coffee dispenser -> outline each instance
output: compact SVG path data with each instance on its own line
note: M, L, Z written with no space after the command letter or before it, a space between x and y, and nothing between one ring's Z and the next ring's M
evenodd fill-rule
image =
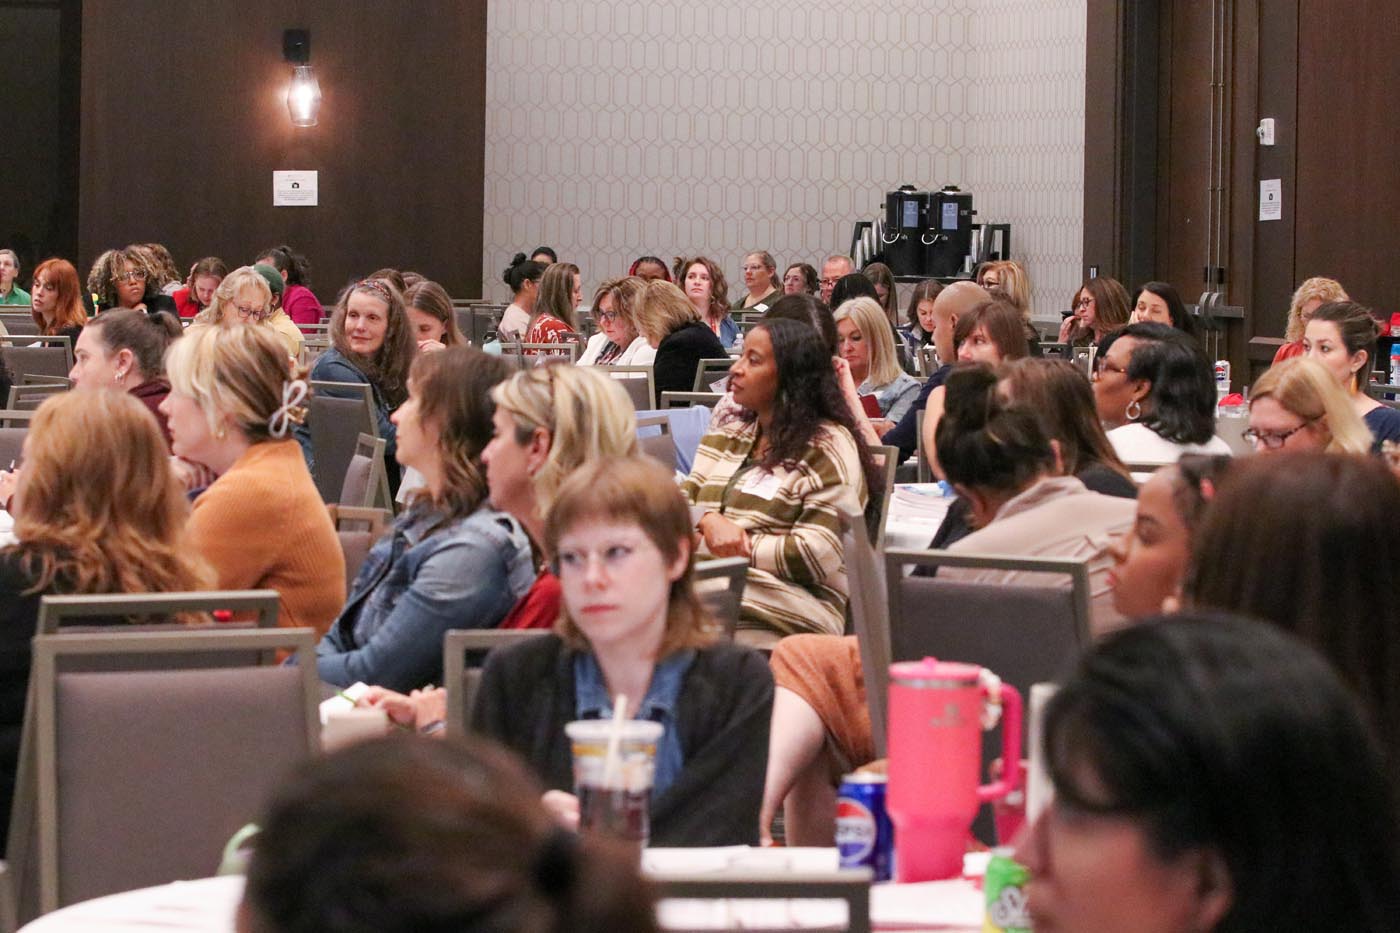
M965 262L972 250L973 207L971 193L961 191L957 186L947 185L942 190L929 194L928 225L921 238L924 247L923 274L933 277L947 277L959 275L963 271Z
M886 263L896 276L925 276L925 251L924 236L928 227L930 203L933 196L932 192L916 190L914 186L906 184L886 194L886 215L882 246Z

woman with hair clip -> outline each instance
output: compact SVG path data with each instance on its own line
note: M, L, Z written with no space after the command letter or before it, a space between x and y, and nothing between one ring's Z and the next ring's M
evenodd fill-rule
M94 295L97 311L121 307L153 312L166 311L177 316L178 310L172 298L162 293L156 284L157 274L152 267L149 254L134 244L124 248L106 251L96 261L87 278L87 289Z
M442 637L449 628L494 628L532 585L535 575L528 538L515 521L487 504L487 486L481 454L492 436L492 389L511 374L505 361L465 346L418 356L409 375L409 397L392 416L398 430L397 457L401 465L417 470L425 485L371 551L353 583L347 602L316 650L318 674L323 682L345 687L360 681L403 692L442 680Z
M1277 351L1270 365L1274 365L1286 359L1304 355L1303 337L1306 326L1314 311L1324 303L1351 301L1350 297L1340 283L1333 279L1322 277L1312 277L1302 282L1292 297L1286 320L1285 342Z
M282 245L265 250L256 262L270 265L277 269L286 284L282 297L282 307L290 319L297 324L316 324L321 322L324 316L322 304L310 288L310 266L305 257L295 252L290 246Z
M874 470L868 453L856 440L858 429L840 389L828 349L813 326L790 320L764 321L752 329L730 370L729 389L742 413L703 438L682 489L700 517L696 526L706 552L716 557L744 556L750 562L741 608L738 638L756 645L769 645L785 635L803 631L837 633L843 629L848 589L840 535L840 511L863 511Z
M581 299L581 286L579 268L571 263L553 263L544 272L540 281L539 296L530 319L524 342L546 344L578 343L579 338L576 309ZM544 351L530 350L527 355L534 356Z
M25 439L23 463L15 472L0 474L0 496L15 518L14 535L18 542L0 550L0 742L0 844L7 832L39 601L45 595L181 592L211 588L213 577L186 529L189 508L182 488L169 467L168 449L148 411L129 394L114 392L69 392L50 397L37 410Z
M468 343L458 326L450 298L444 288L436 282L424 280L409 287L404 294L405 310L413 332L418 352L441 350L446 347L464 345Z
M580 837L559 828L540 801L537 781L514 757L489 740L434 742L399 736L361 743L305 762L275 794L259 823L236 923L237 933L416 933L439 930L457 933L652 933L658 928L651 896L639 873L636 850L593 834Z
M746 254L744 258L743 273L746 294L734 300L731 310L740 310L753 309L760 311L765 310L783 294L776 276L776 263L771 254L761 250Z
M1099 412L1120 410L1123 423L1107 432L1120 459L1127 464L1169 464L1185 453L1230 455L1230 447L1215 434L1216 395L1212 364L1193 339L1175 328L1155 323L1130 324L1107 341L1096 370L1095 397Z
M1107 335L1129 323L1130 298L1124 286L1115 279L1101 276L1087 280L1076 294L1070 316L1064 317L1059 334L1059 342L1074 345L1100 345Z
M220 589L276 589L279 594L279 625L310 627L323 634L342 606L346 592L344 557L331 520L289 429L305 415L306 382L294 376L279 341L263 327L209 327L172 343L165 362L172 389L159 408L168 418L174 454L208 467L218 478L196 499L189 519L190 547L213 567Z
M1262 375L1252 388L1249 404L1249 427L1244 436L1259 454L1321 450L1333 453L1366 454L1374 448L1371 431L1353 407L1350 399L1325 366L1315 360L1291 357L1273 366Z
M730 347L738 343L741 335L739 326L729 313L729 303L726 278L719 266L705 256L679 260L675 263L675 274L677 283L703 323L715 334L724 347Z
M1269 627L1235 618L1198 615L1130 628L1094 647L1052 697L1044 713L1043 752L1054 795L1018 846L1014 857L1030 871L1026 893L1031 920L1036 930L1183 933L1286 930L1400 930L1400 862L1396 855L1397 819L1383 757L1352 698L1316 653Z
M610 719L619 703L626 717L660 722L665 729L656 745L650 844L664 846L746 845L756 843L772 698L772 680L762 655L722 640L694 590L690 513L667 468L642 457L591 462L565 480L549 512L543 541L563 588L563 605L554 634L489 654L471 719L476 730L500 740L527 760L554 792L545 799L570 825L577 822L571 748L563 726L578 719Z
M1359 698L1388 753L1392 786L1400 793L1400 683L1393 673L1400 668L1400 602L1390 597L1400 585L1400 542L1395 533L1395 521L1400 512L1400 485L1376 457L1297 452L1268 458L1242 458L1219 485L1192 551L1184 598L1186 606L1231 612L1271 622L1309 643L1330 661Z
M171 440L167 419L159 407L170 391L170 383L164 376L163 357L171 341L182 336L181 326L173 316L162 312L152 315L128 309L107 311L93 319L80 333L74 353L75 363L69 375L75 389L116 389L129 393L149 409L157 421L168 445Z
M379 437L386 441L386 456L391 490L398 490L399 472L395 457L396 431L390 415L406 399L408 371L415 353L414 337L400 293L382 280L366 279L355 283L342 293L332 316L329 330L332 346L317 358L309 377L317 381L368 384L371 388ZM327 394L336 396L337 390L328 390Z
M657 280L671 282L671 274L664 261L657 257L648 255L637 258L629 268L628 275L640 278L646 282Z
M600 285L591 302L593 316L600 330L592 336L578 362L582 365L619 365L642 366L652 365L657 352L639 331L636 314L637 306L646 283L642 278L630 277L606 281Z
M1303 340L1305 355L1320 362L1347 392L1354 410L1363 420L1373 437L1374 450L1378 452L1385 441L1400 441L1400 413L1367 394L1366 389L1375 363L1380 325L1367 308L1352 302L1331 302L1318 307L1305 327Z
M39 264L34 271L31 288L31 315L42 336L68 336L76 344L82 329L89 319L82 302L82 289L75 267L65 259L51 258Z
M554 361L514 375L492 389L494 434L482 454L492 507L510 514L523 526L533 544L540 573L531 588L501 623L500 628L538 628L552 626L559 614L559 580L542 565L545 518L567 476L585 463L603 457L632 455L637 449L635 412L621 384L599 370Z
M175 301L179 318L193 318L211 302L215 291L222 280L229 273L226 264L218 257L205 257L194 264L184 286L174 291L171 297Z
M524 253L516 253L503 275L503 280L512 292L512 301L503 314L498 326L498 337L503 342L518 342L523 341L534 315L541 279L546 269L546 265L527 258Z

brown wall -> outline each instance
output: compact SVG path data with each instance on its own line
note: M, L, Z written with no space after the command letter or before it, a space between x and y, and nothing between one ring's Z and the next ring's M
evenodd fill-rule
M484 156L486 0L197 0L155 3L85 0L82 5L82 105L79 264L89 263L101 250L134 241L164 241L183 266L204 255L218 255L233 265L252 261L257 250L286 241L311 259L314 291L328 304L348 278L388 265L411 268L439 281L455 296L467 296L468 283L480 281ZM316 128L293 128L284 101L292 68L281 57L282 30L310 29L312 57L324 98ZM318 170L320 206L312 208L272 207L272 172L279 169Z

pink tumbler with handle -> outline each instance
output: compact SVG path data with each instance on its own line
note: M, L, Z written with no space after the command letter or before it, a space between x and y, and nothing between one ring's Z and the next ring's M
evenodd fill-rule
M896 879L904 883L960 877L972 823L981 804L1004 798L1019 785L1022 709L1020 693L1004 684L994 697L981 667L926 658L922 661L891 665L888 704L888 809L895 827ZM998 782L979 786L985 711L999 702L1002 707L1002 761L1012 763Z

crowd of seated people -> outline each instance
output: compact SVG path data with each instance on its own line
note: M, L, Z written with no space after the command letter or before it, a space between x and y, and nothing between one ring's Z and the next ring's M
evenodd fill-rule
M1312 896L1351 897L1346 909L1367 929L1394 880L1400 741L1400 622L1389 594L1400 581L1400 483L1377 453L1400 438L1400 410L1370 392L1380 332L1376 317L1329 279L1308 279L1295 294L1286 345L1247 396L1249 457L1235 458L1217 428L1217 384L1192 312L1169 283L1148 280L1133 292L1106 276L1085 281L1053 340L1036 333L1026 266L999 259L969 281L917 283L903 303L889 267L838 256L781 267L765 249L736 254L745 289L733 296L714 253L607 270L583 316L584 272L546 247L517 255L503 276L513 295L496 326L503 342L584 344L578 365L545 350L529 360L468 345L447 290L417 273L381 268L344 286L328 318L309 288L309 263L286 245L266 250L248 267L205 256L184 273L156 243L105 251L82 287L73 263L49 258L22 281L17 257L0 250L0 302L22 295L41 334L70 338L73 387L38 406L17 465L0 473L0 501L15 521L0 561L0 809L12 794L38 601L44 594L270 589L279 593L279 623L317 632L316 675L329 686L372 685L362 702L419 729L446 719L442 640L449 629L550 629L550 633L488 654L468 726L505 747L384 743L308 769L269 812L242 909L243 929L280 930L308 908L289 898L284 879L316 875L311 837L336 815L305 803L309 794L347 794L357 776L383 795L359 802L392 823L399 764L428 779L472 767L511 786L488 802L511 810L521 872L572 859L578 813L565 723L624 714L661 723L650 821L653 845L748 845L772 840L774 816L785 807L787 844L831 843L835 781L875 757L842 528L886 493L871 447L895 446L902 462L921 450L952 503L926 546L977 555L1052 557L1085 563L1090 583L1088 642L1047 713L1042 741L1058 797L1022 840L1034 913L1051 923L1128 929L1169 910L1184 931L1311 915L1302 893L1289 889L1290 914L1264 904L1257 867L1307 876ZM351 577L306 444L309 380L368 398L401 507ZM650 366L658 393L692 390L701 360L730 360L728 376L685 472L643 455L633 403L609 366ZM1312 826L1308 848L1272 842L1244 774L1274 807L1351 793L1326 812L1354 833ZM698 566L736 556L748 566L732 632L710 617L695 588ZM1219 767L1195 772L1120 741L1119 722L1153 723L1164 749ZM1046 584L1031 572L941 567L938 578L995 588ZM1141 881L1123 866L1156 880L1133 904L1095 898L1096 877ZM1115 820L1131 859L1079 872ZM444 875L454 910L476 910L466 879ZM1373 866L1336 865L1345 846L1368 852ZM1245 695L1250 701L1183 717L1181 710ZM430 830L470 834L479 798L456 826Z

